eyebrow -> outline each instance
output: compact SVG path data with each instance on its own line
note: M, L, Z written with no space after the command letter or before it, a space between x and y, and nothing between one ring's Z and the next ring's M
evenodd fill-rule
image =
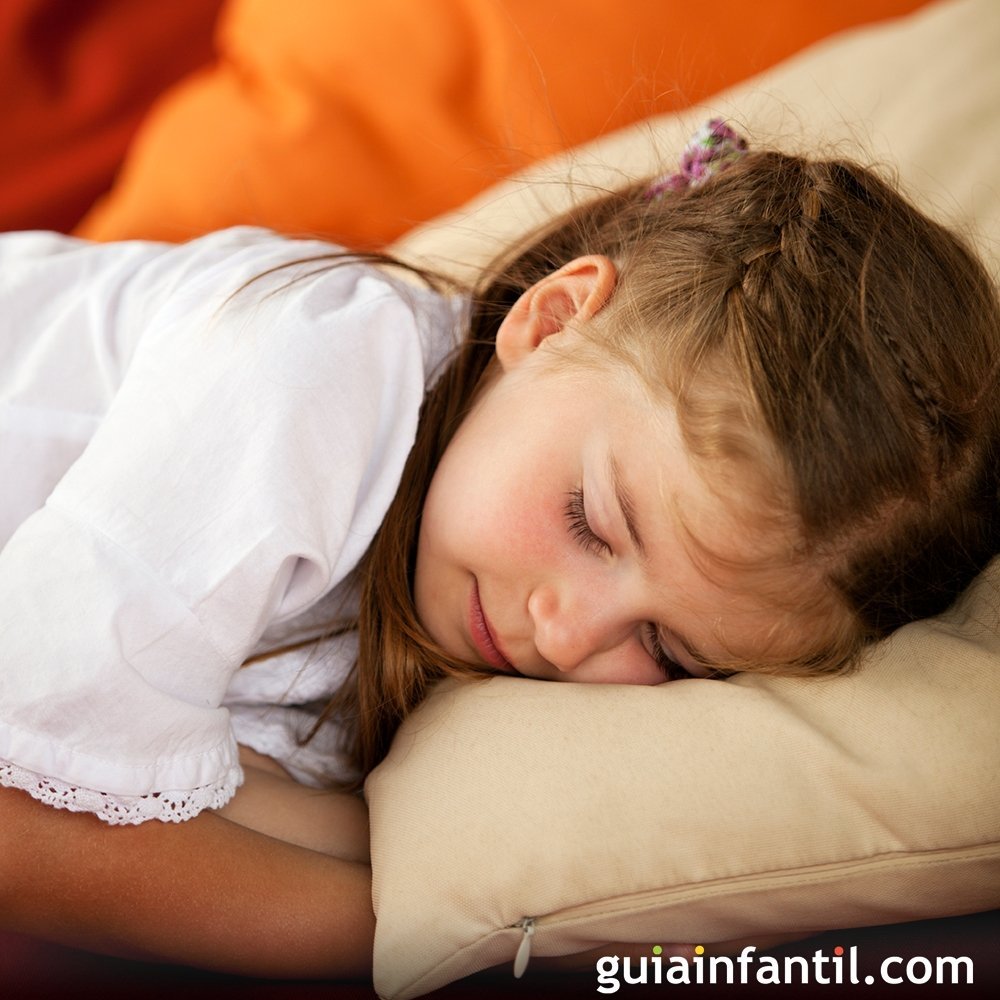
M648 553L639 530L634 499L624 480L621 468L613 454L609 453L608 464L615 497L630 538L643 561L648 561ZM713 669L713 661L682 635L671 629L670 636L677 641L692 660L699 665L708 669Z
M634 499L623 478L621 468L613 454L609 454L608 460L611 479L615 496L630 539L644 562L647 558L647 551L638 528Z
M619 508L629 537L644 563L649 560L649 554L639 532L639 526L635 511L635 501L623 477L621 468L613 454L608 453L608 467L611 473L611 481ZM678 632L669 629L671 637L677 641L691 659L706 670L719 670L717 664L710 656L706 656L700 649Z

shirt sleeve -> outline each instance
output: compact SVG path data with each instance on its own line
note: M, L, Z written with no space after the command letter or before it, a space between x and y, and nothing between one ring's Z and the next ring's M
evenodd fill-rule
M123 378L89 444L40 509L19 526L0 555L0 783L13 784L52 804L92 811L111 822L181 819L227 800L240 780L235 744L222 699L231 678L267 627L299 614L343 580L364 553L391 500L413 439L427 372L427 332L409 294L369 267L298 265L267 275L273 267L329 250L322 245L295 245L255 231L225 241L146 253L118 285L118 310L89 306L130 354Z

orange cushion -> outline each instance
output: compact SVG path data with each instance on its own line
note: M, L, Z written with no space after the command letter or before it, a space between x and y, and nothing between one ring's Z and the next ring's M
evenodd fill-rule
M167 87L210 59L212 33L221 0L174 0L170 3L128 0L4 0L0 5L0 91L4 118L0 132L0 226L2 230L31 228L70 229L111 184L132 136L155 98Z
M660 0L376 0L331 3L325 0L232 0L219 26L217 64L173 89L151 114L112 193L87 216L78 232L96 239L148 237L178 240L230 224L264 224L283 231L319 233L358 247L384 245L409 228L458 204L530 161L648 116L696 102L840 28L915 9L925 0L848 0L808 5L798 0L715 0L708 4L669 5Z

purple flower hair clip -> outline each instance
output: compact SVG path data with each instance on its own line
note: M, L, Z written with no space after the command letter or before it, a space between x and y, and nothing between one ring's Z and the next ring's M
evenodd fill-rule
M646 191L646 200L654 200L662 196L665 192L697 187L738 160L748 149L747 141L721 119L716 118L709 121L692 136L685 148L677 172L657 178Z

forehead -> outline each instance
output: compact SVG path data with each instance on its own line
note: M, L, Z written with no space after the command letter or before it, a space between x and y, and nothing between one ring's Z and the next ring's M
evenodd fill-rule
M645 392L608 390L610 395L619 397L619 406L612 405L607 413L606 433L600 445L607 450L606 461L610 478L651 543L662 537L681 544L684 550L720 586L731 586L736 577L788 560L790 552L788 532L765 526L752 497L756 486L753 475L742 476L730 463L700 459L693 456L680 427L676 406L666 393L656 400Z
M782 506L768 508L770 490L761 488L755 471L721 459L716 461L692 458L679 423L676 405L666 392L655 398L644 386L619 380L604 386L611 404L605 414L607 432L600 446L607 449L608 482L618 480L646 553L645 570L649 584L660 597L665 621L685 620L701 640L694 644L721 657L784 659L799 655L812 641L806 633L822 634L828 626L818 624L830 615L821 569L803 559L797 528Z

